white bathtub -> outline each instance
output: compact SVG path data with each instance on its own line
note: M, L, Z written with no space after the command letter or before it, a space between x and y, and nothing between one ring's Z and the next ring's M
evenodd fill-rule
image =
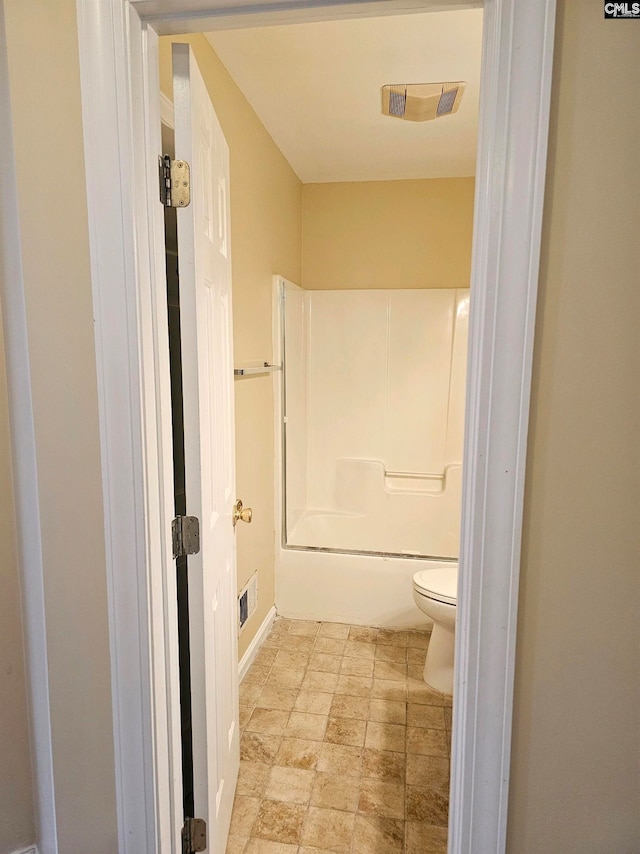
M431 623L413 602L412 577L419 570L431 567L450 565L449 561L369 554L362 554L293 548L280 546L277 553L276 586L276 606L279 614L289 618L314 620L393 628L429 628Z

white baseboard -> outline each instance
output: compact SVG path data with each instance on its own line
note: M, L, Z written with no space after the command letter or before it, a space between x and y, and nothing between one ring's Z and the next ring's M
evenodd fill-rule
M277 615L276 608L272 607L268 613L246 651L239 662L239 679L241 682L255 658L269 631Z
M38 849L36 845L31 845L26 847L18 849L10 854L39 854Z

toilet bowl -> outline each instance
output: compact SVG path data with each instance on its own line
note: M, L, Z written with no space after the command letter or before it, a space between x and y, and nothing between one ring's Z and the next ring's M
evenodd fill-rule
M453 695L453 676L458 566L456 562L449 565L418 571L413 577L413 595L415 603L421 611L433 620L434 625L428 647L424 670L424 680L431 688L448 695Z

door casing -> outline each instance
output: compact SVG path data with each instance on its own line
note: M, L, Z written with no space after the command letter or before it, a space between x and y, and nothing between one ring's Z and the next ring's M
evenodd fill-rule
M181 817L175 805L180 769L177 646L170 565L171 443L166 310L160 298L164 254L151 213L158 189L148 163L159 154L160 107L157 80L157 35L225 27L472 7L481 4L422 0L380 0L334 4L325 0L264 0L248 7L242 0L77 0L93 299L94 303L105 518L119 846L120 854L176 851ZM555 11L555 0L486 0L484 7L483 63L475 206L456 670L449 853L505 851L522 514L533 344L549 114ZM55 794L52 781L37 780L36 788L42 836L55 840ZM17 371L23 344L18 336L7 342L10 393L17 403L30 404L30 383L18 384ZM25 553L23 573L32 580L24 591L28 609L44 570L36 557ZM16 488L29 491L31 448L16 447ZM43 612L27 622L30 649L46 645ZM34 737L38 756L45 760L51 750L50 724L43 718ZM24 325L20 299L5 301L5 324ZM33 520L20 515L18 536L34 536ZM40 685L41 707L47 709L48 687Z

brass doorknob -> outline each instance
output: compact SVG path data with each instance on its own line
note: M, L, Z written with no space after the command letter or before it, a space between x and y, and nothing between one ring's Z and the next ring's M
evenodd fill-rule
M234 505L233 518L233 525L235 529L238 520L246 523L251 523L252 519L252 508L243 508L243 503L239 498Z

